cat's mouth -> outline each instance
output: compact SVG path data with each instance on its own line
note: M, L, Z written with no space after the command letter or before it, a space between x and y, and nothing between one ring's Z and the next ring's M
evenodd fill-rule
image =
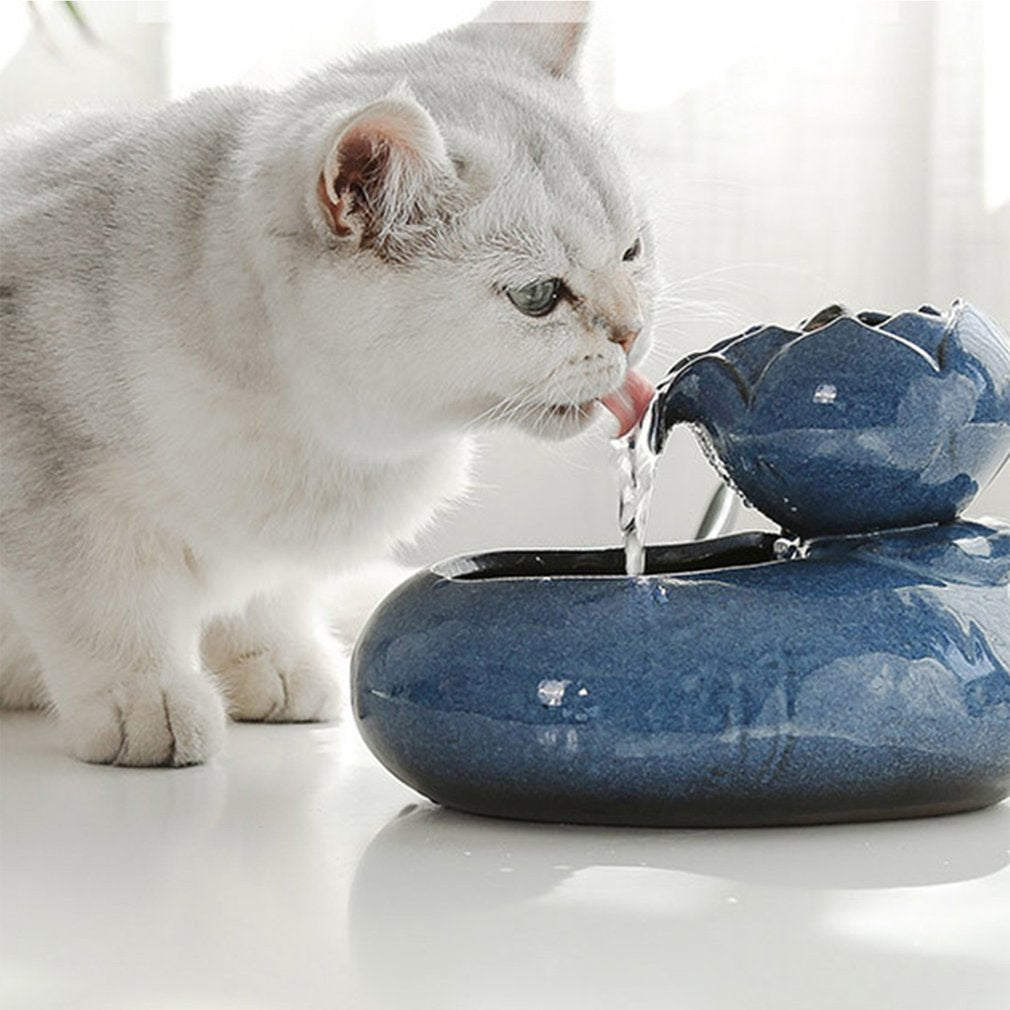
M619 387L608 393L580 401L555 402L543 401L512 406L504 415L515 425L538 437L555 440L565 439L583 431L600 419L603 407L613 415L611 437L622 437L636 425L653 399L654 387L634 369L629 369Z
M629 367L622 384L618 389L600 399L600 403L615 416L618 427L615 437L622 437L638 424L651 403L655 392L654 386L642 375Z
M588 428L599 416L598 406L600 401L594 399L577 403L546 403L515 415L514 420L519 426L537 437L554 440L566 439Z
M607 395L581 402L546 404L534 430L543 437L564 438L584 430L600 416L600 407L604 408L614 416L617 426L613 437L623 437L636 425L650 404L654 393L654 387L638 372L629 368L620 387Z
M594 416L594 410L598 401L591 400L581 403L548 405L547 410L550 415L560 420L588 420Z

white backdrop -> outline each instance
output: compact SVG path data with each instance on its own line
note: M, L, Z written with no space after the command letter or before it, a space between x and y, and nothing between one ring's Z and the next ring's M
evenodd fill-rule
M632 168L650 195L666 288L648 375L657 380L677 357L756 321L792 323L828 302L893 310L964 296L1010 326L1010 5L999 2L673 3L597 3L582 75L596 107L611 120ZM96 101L144 102L230 82L282 85L299 73L361 47L414 40L468 17L483 5L467 0L438 3L200 2L83 3L100 45L83 43L56 3L37 4L47 34L29 26L22 3L0 1L0 120ZM496 546L614 543L617 537L611 449L600 433L549 446L504 432L485 441L474 494L408 552L412 561ZM649 540L691 537L716 480L687 434L677 433L659 469ZM1010 516L1010 472L1004 472L980 497L970 514ZM740 513L736 528L768 524L752 513Z

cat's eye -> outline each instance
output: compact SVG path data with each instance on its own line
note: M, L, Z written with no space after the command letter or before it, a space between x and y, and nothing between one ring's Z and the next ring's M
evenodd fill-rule
M636 238L634 242L624 253L622 257L623 261L628 262L634 260L640 255L642 246L640 238Z
M549 278L536 281L520 288L507 288L506 293L515 307L525 314L532 316L544 316L551 312L557 303L563 286L562 281L558 278Z

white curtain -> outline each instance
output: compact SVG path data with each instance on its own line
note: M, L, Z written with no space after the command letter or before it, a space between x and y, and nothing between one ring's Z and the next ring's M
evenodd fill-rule
M612 123L630 166L649 194L666 288L649 375L658 379L676 357L757 321L793 322L829 302L896 310L964 296L1010 326L1010 6L1000 2L670 3L601 0L596 6L582 76L594 104ZM210 84L246 82L273 86L357 48L415 40L469 17L484 5L478 0L439 3L177 2L82 4L85 11L115 42L107 53L86 49L62 26L56 65L49 48L32 37L0 73L0 119L85 99L149 100L155 90L175 97ZM615 543L615 493L609 448L599 435L552 447L503 433L487 440L474 496L410 552L414 560L493 546ZM649 540L691 537L716 479L686 433L674 436L658 472ZM981 494L972 513L1010 516L1010 471ZM743 513L736 527L763 525L762 517ZM43 17L58 19L58 4L39 4Z

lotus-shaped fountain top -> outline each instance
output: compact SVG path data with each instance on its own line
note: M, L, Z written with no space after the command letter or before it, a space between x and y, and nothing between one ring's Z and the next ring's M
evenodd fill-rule
M953 520L1005 462L1010 452L1010 340L994 323L967 303L956 300L945 315L928 306L894 315L877 312L852 313L833 305L794 329L758 325L678 362L660 385L648 434L654 452L660 451L672 424L692 423L719 468L745 498L788 531L803 535L860 532Z

